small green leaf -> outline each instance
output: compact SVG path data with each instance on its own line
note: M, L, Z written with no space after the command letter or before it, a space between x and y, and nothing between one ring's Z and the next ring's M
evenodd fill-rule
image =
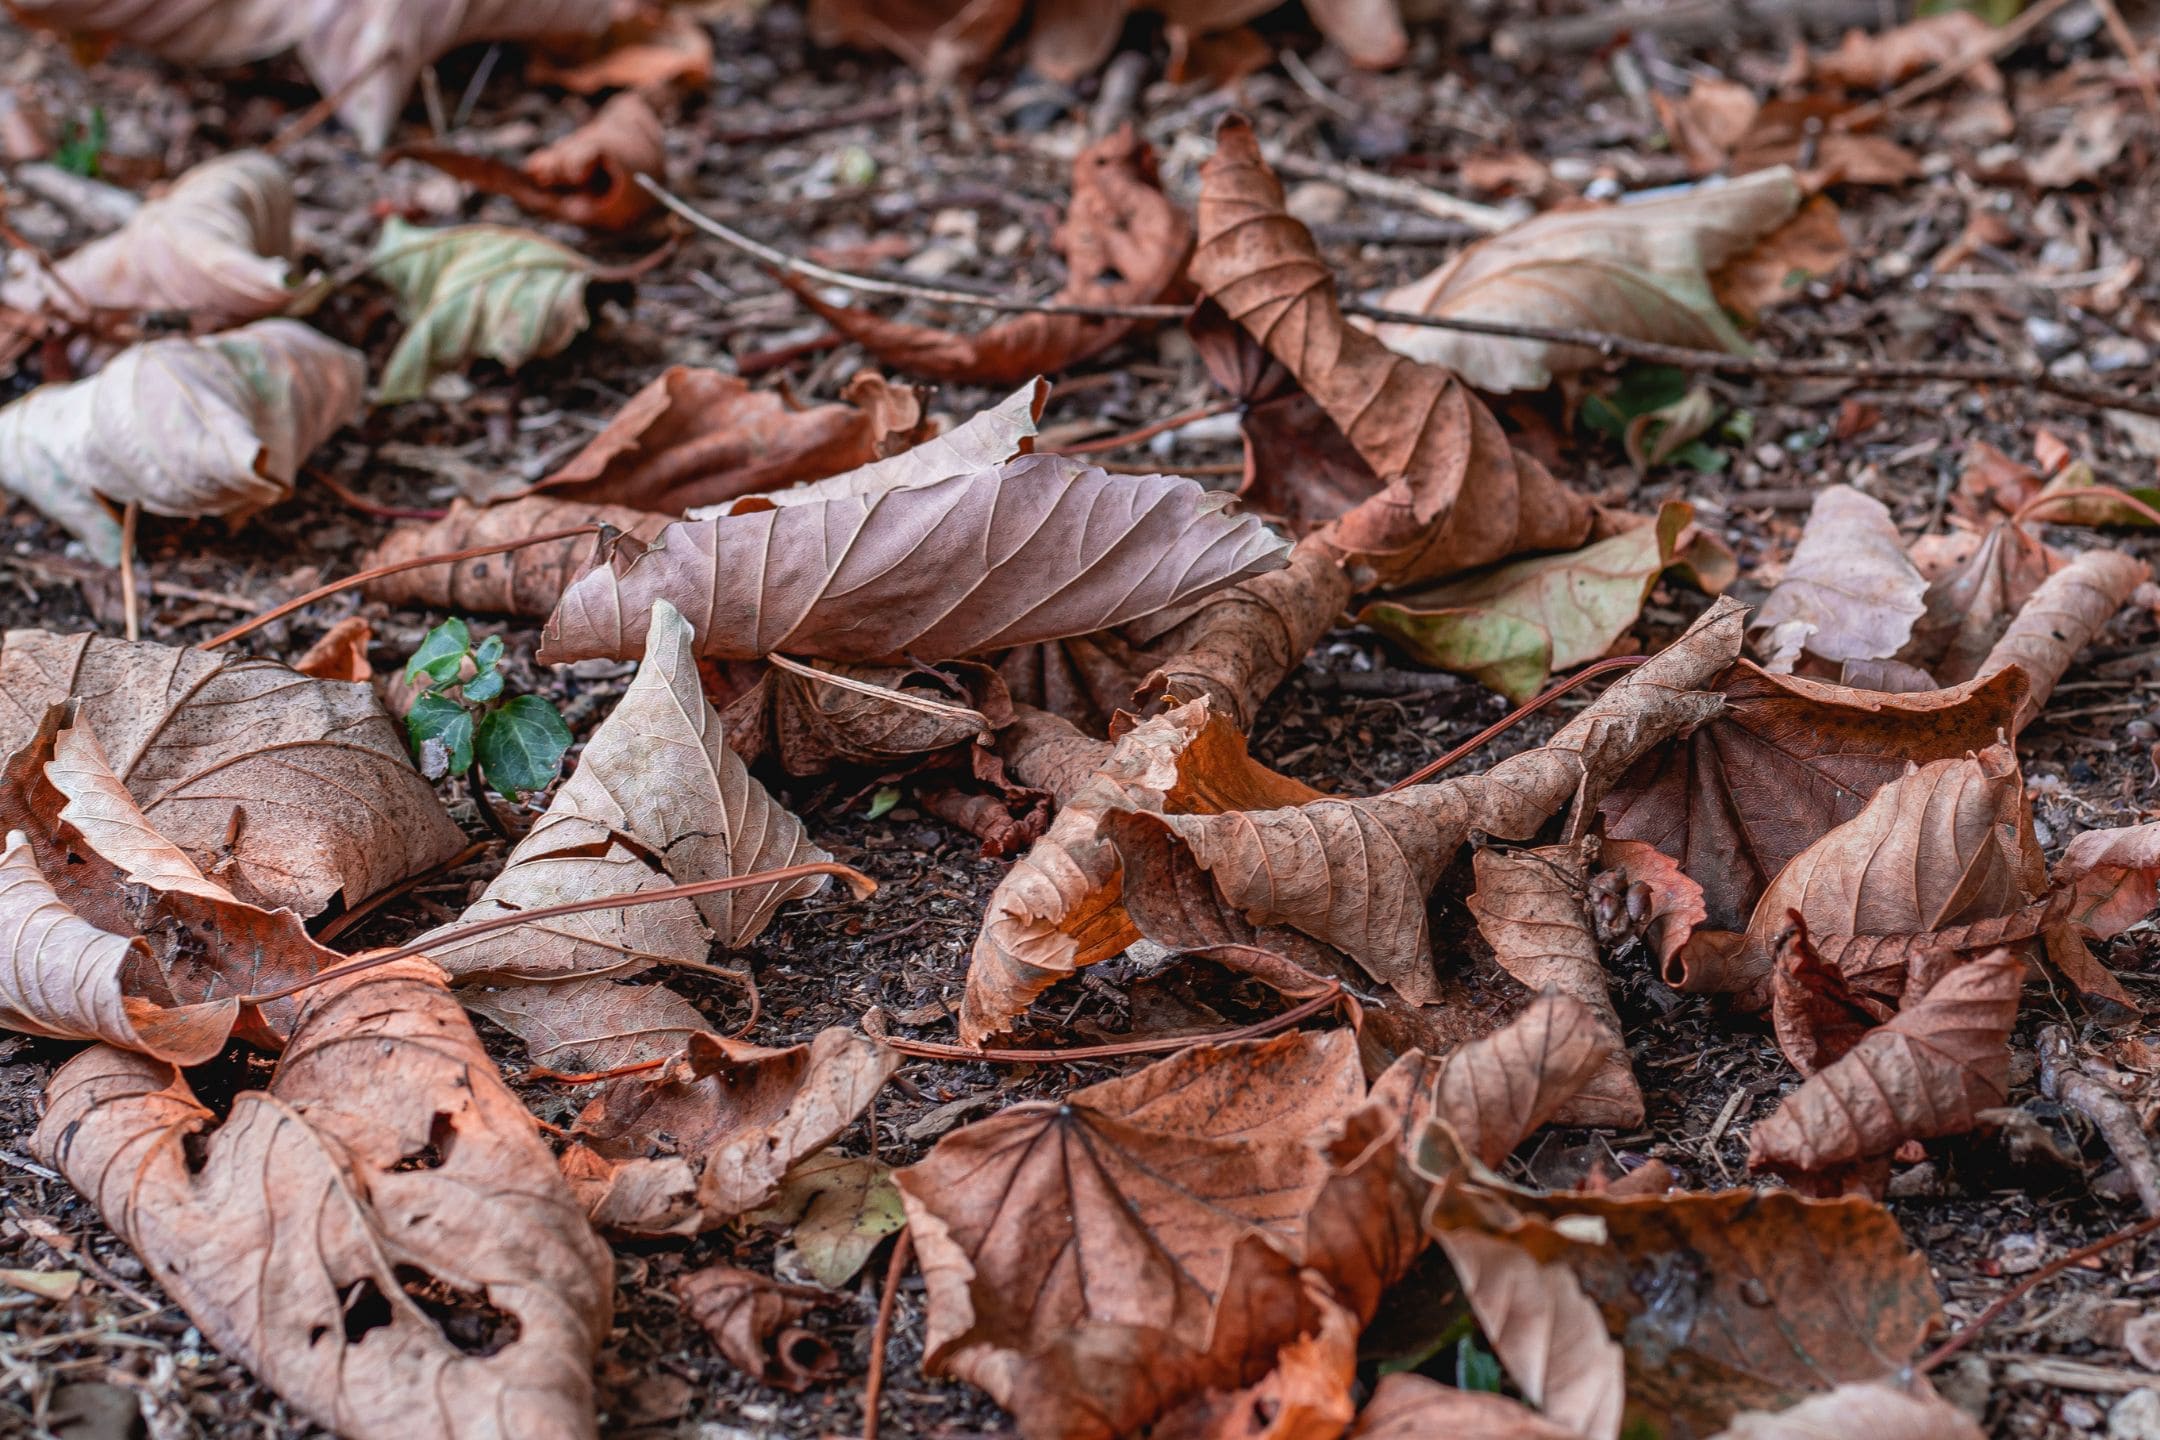
M481 642L474 654L474 662L477 670L484 673L499 666L504 656L505 646L500 635L490 635Z
M108 135L108 123L102 106L93 109L87 128L71 122L60 145L56 149L53 159L58 168L85 178L97 178Z
M536 696L518 696L483 717L476 733L476 754L485 781L503 794L514 796L542 789L553 780L573 737L553 704Z
M421 755L423 771L427 768L423 750L426 741L438 741L447 753L447 774L462 774L471 766L474 756L474 723L470 712L456 701L437 694L423 694L416 698L406 720L410 742L417 755Z
M431 629L409 661L405 671L407 684L420 684L423 674L433 686L439 687L454 683L471 648L470 632L464 621L454 617Z
M498 697L504 690L504 677L500 671L492 668L483 668L479 674L463 686L462 693L467 701L477 704L488 702Z
M888 785L879 788L874 794L865 814L866 819L875 820L883 817L897 805L901 797L901 790L897 787Z
M1474 1336L1466 1336L1459 1344L1457 1351L1456 1378L1457 1389L1498 1393L1502 1386L1504 1375L1501 1365L1493 1355L1481 1347Z

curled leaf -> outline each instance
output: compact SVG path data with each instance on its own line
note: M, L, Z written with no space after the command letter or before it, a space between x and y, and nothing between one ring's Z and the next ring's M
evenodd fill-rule
M1607 1333L1603 1317L1564 1264L1540 1261L1529 1250L1503 1239L1466 1228L1446 1228L1435 1234L1494 1352L1527 1399L1549 1419L1590 1440L1614 1440L1618 1433L1625 1396L1622 1350Z
M1931 578L1923 598L1924 611L1901 658L1931 666L1936 679L1946 685L1962 683L1977 673L1995 644L2039 586L2067 561L2022 527L2005 521L1990 528L1969 556Z
M1750 628L1766 631L1763 643L1768 670L1789 673L1803 650L1831 662L1889 658L1903 649L1924 609L1925 582L1907 556L1886 506L1849 486L1837 485L1820 491L1784 576L1757 612Z
M1012 720L1011 702L996 671L970 662L948 662L941 670L927 673L908 666L801 665L776 658L775 664L750 691L732 701L722 717L731 747L752 761L769 751L790 775L817 775L837 765L868 765L886 769L923 764L924 757L960 746L988 745L994 731Z
M553 143L530 154L521 166L436 145L403 147L388 157L417 159L483 191L504 195L529 212L596 229L621 230L634 225L659 205L655 197L634 182L637 175L664 176L665 156L663 125L649 103L633 90L613 97L593 118Z
M494 359L512 371L530 360L558 353L570 344L588 323L584 291L594 268L583 256L534 233L500 226L469 225L431 231L410 225L394 216L387 220L370 260L372 272L392 291L406 328L380 376L378 399L387 404L421 397L434 376L457 369L477 358Z
M695 1036L717 1037L701 1012L681 995L663 985L621 984L601 978L512 984L496 987L476 984L459 987L458 997L470 1011L502 1027L521 1040L534 1063L561 1073L597 1072L665 1060L680 1054Z
M1579 1440L1579 1431L1546 1419L1516 1401L1501 1395L1444 1385L1413 1371L1384 1375L1350 1433L1350 1440L1422 1440L1441 1433L1459 1440Z
M2109 938L2149 917L2160 900L2160 823L2086 831L2071 840L2052 874L2053 884L2068 895L2065 905L2066 917L2093 938Z
M448 564L426 565L368 581L363 592L373 599L468 614L479 613L544 616L552 612L566 587L593 555L597 540L592 534L575 536ZM623 506L558 500L537 496L481 508L456 500L441 520L397 524L369 556L369 568L472 548L480 548L589 523L607 526L638 541L652 541L671 523L671 517Z
M1862 1432L1876 1440L1982 1440L1984 1433L1967 1414L1920 1385L1920 1393L1910 1393L1887 1381L1872 1383L1846 1383L1778 1412L1752 1411L1738 1415L1714 1440L1839 1440ZM1946 12L1935 19L1977 19L1966 12Z
M106 504L138 503L152 513L187 518L216 515L239 521L290 496L300 464L328 436L358 416L365 402L365 358L297 321L265 320L218 336L153 340L126 349L93 378L41 387L0 410L0 484L65 525L106 565L120 560L121 528Z
M781 1283L758 1273L714 1264L678 1278L673 1287L694 1321L710 1335L725 1359L761 1384L797 1393L839 1377L843 1369L841 1358L829 1343L800 1323L817 1311L842 1307L847 1296L817 1287Z
M1977 670L1980 677L1993 676L2013 666L2023 671L2031 686L2018 710L2014 730L2021 730L2037 716L2075 656L2101 632L2138 586L2152 578L2147 563L2117 551L2087 551L2047 578L2021 608Z

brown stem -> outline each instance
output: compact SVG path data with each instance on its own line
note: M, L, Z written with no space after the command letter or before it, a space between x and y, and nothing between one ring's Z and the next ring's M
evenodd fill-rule
M356 493L325 471L310 466L306 472L311 481L319 485L348 507L375 518L395 520L404 519L427 521L441 520L448 512L443 509L415 508L387 506Z
M1597 675L1643 663L1648 656L1624 656L1599 661L1547 689L1487 728L1381 792L1387 793L1421 783L1446 770L1539 710Z
M366 81L399 53L396 47L388 47L378 54L373 61L363 66L334 90L322 96L262 147L264 153L277 156L315 130L326 120Z
M2039 0L2019 16L1983 39L1979 44L1870 103L1846 112L1832 121L1833 129L1850 132L1866 129L1915 100L1935 92L1977 66L2010 49L2073 0Z
M389 575L440 564L450 564L603 531L600 524L586 523L507 542L421 556L377 566L315 589L260 614L205 641L199 648L212 651L273 621L328 596Z
M257 1006L282 999L331 980L337 980L423 953L449 942L457 942L543 920L604 909L622 909L770 884L781 884L815 875L838 875L861 897L876 892L876 881L850 867L829 861L799 864L740 876L723 877L634 893L602 896L511 913L473 922L407 945L320 972L276 991L240 997L242 1006Z
M1162 433L1233 411L1239 407L1240 402L1234 399L1222 399L1157 421L1128 433L1061 446L1063 454L1080 454L1120 449L1147 441Z
M2160 1216L2150 1216L2102 1239L2059 1256L1988 1306L1972 1321L1919 1361L1914 1368L1922 1374L1931 1372L1968 1345L1990 1324L2039 1286L2068 1269L2119 1245L2160 1228Z
M925 1058L994 1063L1061 1063L1115 1058L1133 1055L1180 1051L1200 1043L1225 1043L1260 1038L1295 1025L1335 1004L1345 993L1339 982L1331 982L1331 989L1265 1021L1214 1034L1177 1036L1080 1047L1032 1049L1008 1048L976 1048L879 1036L879 1042L903 1054Z
M863 1397L863 1440L877 1440L879 1425L879 1406L885 1370L886 1351L889 1340L897 1293L912 1255L912 1232L903 1228L895 1243L889 1262L872 1335L870 1356Z
M2044 1026L2038 1035L2039 1083L2042 1094L2082 1114L2094 1124L2132 1183L2148 1216L2160 1216L2160 1160L2135 1108L2123 1096L2081 1067L2069 1028L2058 1023Z
M2119 488L2095 484L2037 496L2020 507L2011 517L2011 524L2025 523L2036 511L2089 498L2112 500L2130 509L2152 524L2160 525L2160 511Z
M411 876L370 897L366 901L326 922L315 938L325 946L386 905L415 888L468 862L487 849L492 842L481 841L469 844L447 860Z
M596 1071L573 1073L560 1072L542 1067L535 1067L526 1071L523 1078L528 1081L570 1084L595 1083L628 1075L649 1072L671 1063L668 1056Z

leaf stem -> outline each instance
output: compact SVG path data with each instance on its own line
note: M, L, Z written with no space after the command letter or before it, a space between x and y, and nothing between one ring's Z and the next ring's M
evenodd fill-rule
M1331 1007L1347 993L1341 983L1331 981L1327 991L1267 1020L1215 1034L1173 1036L1081 1047L1032 1049L1012 1048L977 1048L881 1036L875 1037L883 1044L903 1054L925 1058L994 1063L1062 1063L1115 1058L1124 1056L1180 1051L1202 1043L1220 1044L1264 1037L1295 1025Z
M1931 1372L1968 1345L1990 1324L2039 1286L2070 1268L2121 1244L2160 1229L2160 1214L2141 1220L2097 1241L2057 1257L1985 1308L1976 1318L1915 1364L1914 1368L1922 1374Z
M1592 664L1534 697L1500 720L1381 792L1387 793L1421 783L1446 770L1539 710L1590 679L1604 673L1641 664L1650 656L1625 656L1605 659Z

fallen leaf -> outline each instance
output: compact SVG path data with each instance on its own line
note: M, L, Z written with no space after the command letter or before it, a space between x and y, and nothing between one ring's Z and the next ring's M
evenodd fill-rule
M617 89L653 94L671 86L698 92L710 83L713 60L713 34L695 16L680 9L641 4L609 6L607 28L595 38L571 48L556 38L541 52L528 57L527 72L531 84L555 86L582 95Z
M317 679L357 683L369 681L374 673L367 654L374 635L370 623L364 616L352 615L338 621L312 644L293 665L296 672Z
M1623 1352L1607 1333L1605 1321L1572 1272L1560 1263L1542 1262L1521 1245L1471 1229L1445 1228L1435 1234L1494 1353L1530 1403L1548 1419L1589 1440L1615 1440L1619 1431L1625 1395Z
M0 484L66 526L103 564L119 564L122 528L107 506L137 503L152 513L190 519L216 514L236 523L291 496L300 464L330 435L359 416L365 404L365 357L294 320L268 320L203 339L176 337L131 346L90 379L44 386L0 409Z
M2010 1087L2008 1041L2025 975L2024 961L2000 949L1965 964L1783 1100L1776 1111L1755 1126L1749 1142L1749 1168L1775 1171L1797 1186L1831 1191L1869 1182L1887 1172L1888 1156L1906 1141L1962 1133L1977 1124L1975 1112L2004 1104Z
M1218 131L1216 152L1203 169L1197 247L1189 270L1197 286L1276 356L1335 423L1387 488L1333 522L1329 543L1375 570L1383 584L1406 585L1439 578L1525 550L1568 548L1581 542L1592 519L1587 501L1558 484L1539 462L1511 448L1497 421L1461 380L1446 370L1409 361L1345 322L1331 272L1308 231L1285 211L1280 184L1262 160L1249 124L1233 116Z
M1917 1383L1921 1393L1910 1393L1887 1381L1845 1384L1777 1412L1752 1411L1737 1415L1714 1440L1838 1440L1861 1432L1877 1440L1982 1440L1984 1433L1967 1414ZM1960 11L1935 18L1971 17Z
M1173 477L1111 474L1053 455L1040 455L938 483L669 525L650 546L613 536L596 562L569 586L541 636L541 663L633 655L643 643L643 617L660 598L699 618L699 654L715 659L752 659L776 652L834 660L875 661L907 657L930 662L1120 625L1282 565L1289 547L1254 519L1225 513L1227 498Z
M1638 934L1658 959L1661 974L1669 973L1668 966L1708 915L1702 886L1682 870L1678 861L1645 842L1602 837L1598 857L1601 871L1593 880L1593 911L1601 940L1611 945L1628 934Z
M1921 174L1920 158L1885 135L1838 128L1833 122L1852 105L1838 94L1806 94L1760 103L1748 87L1715 76L1695 78L1686 97L1675 98L1657 92L1651 98L1675 151L1685 159L1692 174L1703 176L1721 171L1738 176L1774 166L1806 166L1798 176L1806 190L1819 191L1835 184L1895 186Z
M7 1286L49 1301L64 1302L73 1299L80 1288L84 1278L81 1272L69 1270L57 1271L42 1271L16 1268L0 1269L0 1286Z
M1820 83L1883 91L1919 74L1986 48L1998 37L1997 27L1967 10L1946 10L1877 32L1848 28L1836 50L1807 58L1807 76ZM1984 57L1962 77L1986 90L2001 89L2002 77Z
M1722 185L1703 186L1632 203L1548 212L1472 244L1434 272L1378 296L1380 308L1437 317L1599 331L1692 348L1745 352L1745 342L1719 308L1708 277L1794 216L1804 196L1790 171L1773 168ZM1399 355L1452 370L1486 393L1544 389L1556 375L1602 365L1603 355L1583 347L1381 322L1357 322Z
M1287 927L1339 950L1415 1005L1437 997L1426 898L1473 828L1498 838L1527 839L1564 805L1575 802L1571 830L1585 828L1603 791L1640 757L1716 715L1721 701L1699 689L1720 674L1738 650L1743 608L1720 600L1682 639L1614 685L1542 747L1523 752L1478 775L1355 799L1320 798L1295 807L1211 815L1154 814L1128 807L1113 808L1101 822L1129 873L1147 878L1127 890L1127 909L1148 937L1183 947L1197 921ZM1251 935L1219 935L1198 943L1253 942Z
M663 985L622 984L605 978L523 983L503 986L465 985L457 994L469 1010L517 1036L535 1064L563 1073L599 1072L664 1060L681 1053L694 1037L714 1034L702 1013L679 994Z
M1444 1119L1464 1151L1486 1166L1499 1165L1535 1130L1559 1117L1622 1050L1617 1034L1605 1029L1592 1008L1563 993L1539 994L1517 1017L1490 1034L1460 1046L1439 1061L1403 1060L1420 1078L1406 1133L1418 1133L1426 1117Z
M848 402L802 408L777 391L754 391L740 378L714 370L673 366L646 386L564 467L520 493L672 514L850 471L907 448L925 429L918 391L887 385L872 372L861 372L844 390Z
M1359 1327L1357 1317L1333 1300L1322 1285L1307 1281L1311 1308L1318 1317L1314 1330L1281 1347L1268 1373L1237 1391L1212 1393L1177 1409L1147 1432L1152 1440L1335 1440L1353 1420Z
M503 195L528 212L595 229L620 230L632 227L659 206L655 197L634 182L639 175L665 178L665 155L663 125L651 106L634 91L613 97L593 118L555 142L530 154L521 166L440 145L401 146L385 158L418 160L484 192Z
M292 274L294 197L290 178L279 161L259 151L240 151L210 159L181 175L165 193L144 203L122 227L51 263L20 249L8 252L0 304L82 327L101 312L131 316L153 312L185 315L198 331L216 331L282 312L301 298Z
M544 617L553 611L566 588L592 556L597 542L592 535L577 536L443 565L429 565L379 577L366 583L363 593L373 600L466 614L489 613ZM367 557L368 568L497 544L589 523L604 525L643 543L656 539L672 521L670 516L623 506L535 497L480 508L455 500L441 520L398 523Z
M1052 299L1056 304L1108 306L1154 304L1179 284L1193 241L1184 211L1159 190L1152 151L1129 124L1084 149L1074 161L1072 199L1053 243L1065 260L1068 280ZM1010 385L1033 375L1056 374L1111 347L1139 327L1135 320L1038 313L1015 315L972 335L890 320L869 311L826 303L812 283L783 272L776 276L819 316L891 368L952 384Z
M1990 677L2014 666L2025 674L2030 686L2019 707L2012 732L2020 731L2037 717L2076 654L2099 635L2140 585L2151 580L2151 568L2143 561L2118 551L2086 551L2046 579L2018 612L1978 670L1978 677Z
M2011 622L2041 584L2067 561L2022 527L2006 521L1991 526L1970 555L1930 579L1923 597L1923 613L1914 625L1912 639L1901 658L1929 666L1943 685L1959 684L1975 676Z
M1811 943L1805 919L1793 911L1775 949L1770 1009L1779 1048L1802 1076L1807 1078L1851 1051L1874 1026L1890 1018L1894 1008L1879 1001L1870 1002L1855 992L1842 967L1826 962Z
M467 225L438 230L419 229L392 215L386 222L370 260L371 271L392 293L407 329L383 367L377 399L386 404L420 398L433 378L480 358L493 359L509 370L565 349L588 324L585 290L594 268L584 257L535 233L501 226Z
M869 1159L849 1157L832 1149L794 1163L771 1201L745 1217L753 1223L785 1227L804 1270L820 1285L843 1286L859 1272L883 1239L906 1226L905 1212L890 1167Z
M1634 1131L1644 1119L1643 1095L1634 1077L1587 906L1588 882L1576 847L1550 846L1516 853L1481 847L1472 856L1477 887L1467 906L1500 966L1534 994L1550 989L1580 1002L1610 1039L1610 1051L1604 1063L1560 1113L1566 1123Z
M1410 1371L1384 1375L1350 1433L1350 1440L1425 1440L1434 1435L1447 1435L1456 1440L1580 1440L1580 1432L1546 1419L1514 1400L1498 1394L1456 1388Z
M1693 526L1694 507L1676 500L1662 505L1656 520L1569 553L1514 561L1488 572L1366 605L1357 618L1403 646L1420 664L1467 674L1519 704L1543 689L1552 672L1605 656L1632 627L1653 586L1668 569L1678 568L1714 594L1732 580L1735 569L1731 553L1716 537Z
M2093 939L2111 938L2147 918L2160 902L2160 824L2147 824L2086 831L2069 841L2051 877L2057 889L2066 893L2065 917Z
M1202 37L1233 30L1276 7L1265 0L1111 0L1104 4L1083 0L1037 0L1029 33L1028 62L1034 70L1068 86L1100 67L1114 52L1129 14L1136 11L1157 13L1172 33L1186 36L1188 44ZM1403 61L1409 45L1398 6L1391 0L1308 0L1304 8L1318 30L1360 68L1387 69Z
M764 930L781 903L822 889L826 877L816 876L682 900L584 912L462 939L447 938L461 925L574 900L639 892L828 859L808 838L800 821L775 801L724 742L719 718L703 695L686 621L663 601L654 604L643 661L619 704L594 733L546 812L519 842L488 889L451 925L421 938L436 940L427 953L462 983L632 976L656 964L702 964L712 944L739 949Z
M1875 791L1917 765L1985 749L2008 727L2024 694L2023 677L2004 674L1948 690L1914 695L1881 694L1766 672L1744 661L1713 682L1725 703L1717 715L1680 742L1643 758L1616 786L1601 806L1608 836L1644 842L1673 857L1702 890L1705 928L1734 932L1744 927L1773 876L1822 835L1857 815ZM1683 953L1666 959L1664 979L1683 990L1690 985Z
M79 635L16 629L0 645L0 753L13 753L36 734L48 707L70 699L153 828L242 902L314 916L340 897L348 908L450 857L465 841L407 757L403 740L366 686L308 679L271 660Z
M806 14L811 42L822 47L850 47L888 51L934 83L941 84L982 67L993 55L1021 16L1026 0L871 0L811 0Z
M1881 502L1845 485L1820 490L1785 574L1756 613L1750 628L1767 632L1760 643L1768 670L1788 674L1803 651L1831 662L1889 658L1903 649L1924 609L1925 582L1909 560L1888 509Z
M587 1226L522 1104L504 1085L434 966L410 959L327 984L311 995L266 1091L241 1093L220 1125L173 1066L99 1045L55 1073L32 1148L90 1200L209 1340L314 1421L354 1440L400 1440L418 1433L594 1436L593 1360L609 1328L614 1279L609 1252ZM430 1311L446 1302L459 1321L476 1321L488 1343L477 1351L460 1345Z
M750 763L770 752L786 773L799 776L822 774L838 765L868 765L885 771L922 765L926 757L958 747L987 746L995 731L1012 721L1012 705L997 671L971 662L948 662L935 673L906 666L797 665L789 661L768 671L751 690L730 703L721 718L730 745Z
M1750 324L1767 310L1805 298L1808 284L1833 274L1850 256L1851 248L1844 233L1839 210L1827 196L1811 195L1789 221L1714 270L1710 282L1717 304Z
M773 1049L693 1034L681 1054L653 1076L626 1076L611 1082L581 1111L562 1161L564 1173L595 1224L605 1230L638 1235L693 1234L716 1227L773 1199L793 1163L813 1156L856 1120L900 1062L899 1054L862 1035L838 1028L821 1031L810 1044Z
M761 1384L796 1393L838 1378L843 1372L841 1357L827 1341L799 1323L817 1311L844 1308L849 1297L817 1287L785 1284L757 1273L713 1264L676 1279L673 1288L695 1322L708 1333L729 1363Z

